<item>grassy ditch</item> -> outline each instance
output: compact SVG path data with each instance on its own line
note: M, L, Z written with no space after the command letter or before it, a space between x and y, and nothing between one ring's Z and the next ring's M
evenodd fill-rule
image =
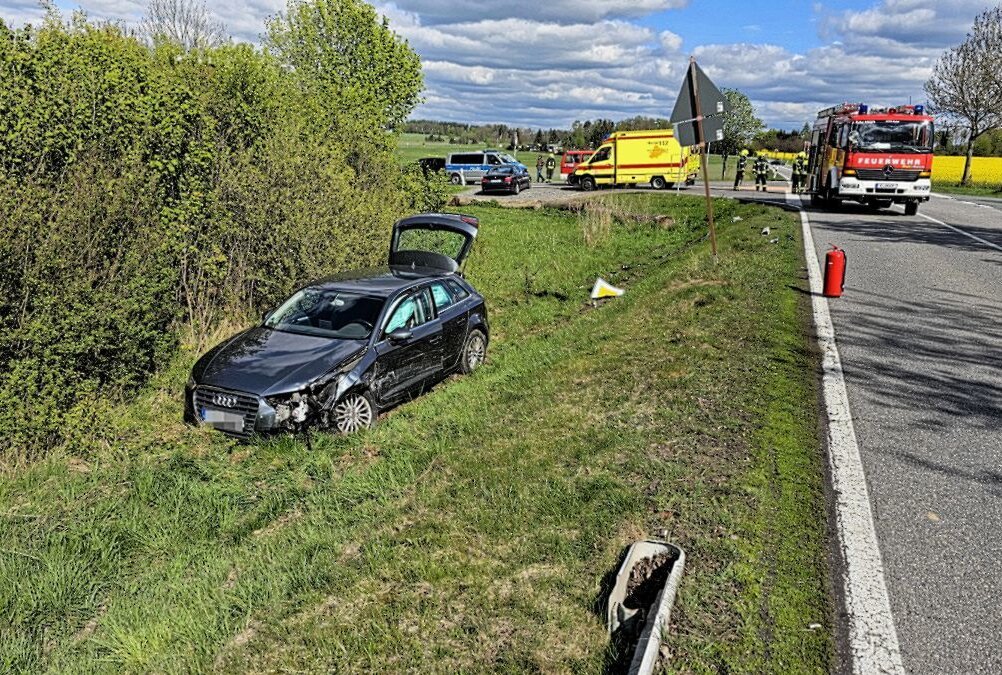
M488 298L494 331L489 363L472 377L455 379L389 414L369 433L347 438L316 434L309 449L299 438L285 438L243 446L180 424L180 393L190 359L180 360L119 415L116 431L85 457L52 458L3 480L0 492L0 670L259 671L297 670L602 672L613 661L600 610L600 588L630 540L662 533L688 550L689 562L671 628L671 671L828 671L832 650L825 562L821 458L816 435L816 399L803 323L798 225L787 213L719 201L721 262L709 257L698 199L661 195L620 195L590 214L464 207L483 222L468 274ZM584 301L597 274L627 289L625 296L593 309ZM767 224L781 240L773 245L758 233ZM626 214L669 213L672 222Z

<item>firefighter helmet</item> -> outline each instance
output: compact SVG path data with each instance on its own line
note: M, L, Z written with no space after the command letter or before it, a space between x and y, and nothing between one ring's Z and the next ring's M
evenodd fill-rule
M742 149L740 154L741 154L742 157L746 157L749 155L749 151L746 149Z

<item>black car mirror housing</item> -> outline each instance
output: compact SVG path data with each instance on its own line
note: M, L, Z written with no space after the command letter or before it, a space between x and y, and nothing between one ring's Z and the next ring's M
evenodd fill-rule
M400 343L411 339L413 335L411 331L404 328L398 328L387 334L387 337L391 343Z

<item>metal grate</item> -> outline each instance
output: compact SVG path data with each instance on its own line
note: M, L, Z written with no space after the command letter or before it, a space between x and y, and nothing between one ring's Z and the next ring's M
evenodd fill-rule
M885 173L884 169L857 169L857 176L860 180L881 181L905 181L910 182L918 180L920 176L920 171L916 170L898 169Z
M243 419L243 429L239 431L223 426L212 425L218 430L230 436L241 438L248 438L254 431L257 415L259 402L257 397L249 394L206 387L196 387L193 398L196 417L202 420L202 410L240 415Z

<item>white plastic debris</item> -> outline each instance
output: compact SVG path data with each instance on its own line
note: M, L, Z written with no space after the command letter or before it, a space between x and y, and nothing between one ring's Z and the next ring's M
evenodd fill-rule
M595 300L603 298L617 297L623 295L625 291L623 289L613 286L600 277L596 281L591 292L591 299Z
M766 227L762 229L761 234L761 235L766 236L768 236L771 232L770 227Z
M735 216L732 218L732 222L740 222L744 219L739 216Z

